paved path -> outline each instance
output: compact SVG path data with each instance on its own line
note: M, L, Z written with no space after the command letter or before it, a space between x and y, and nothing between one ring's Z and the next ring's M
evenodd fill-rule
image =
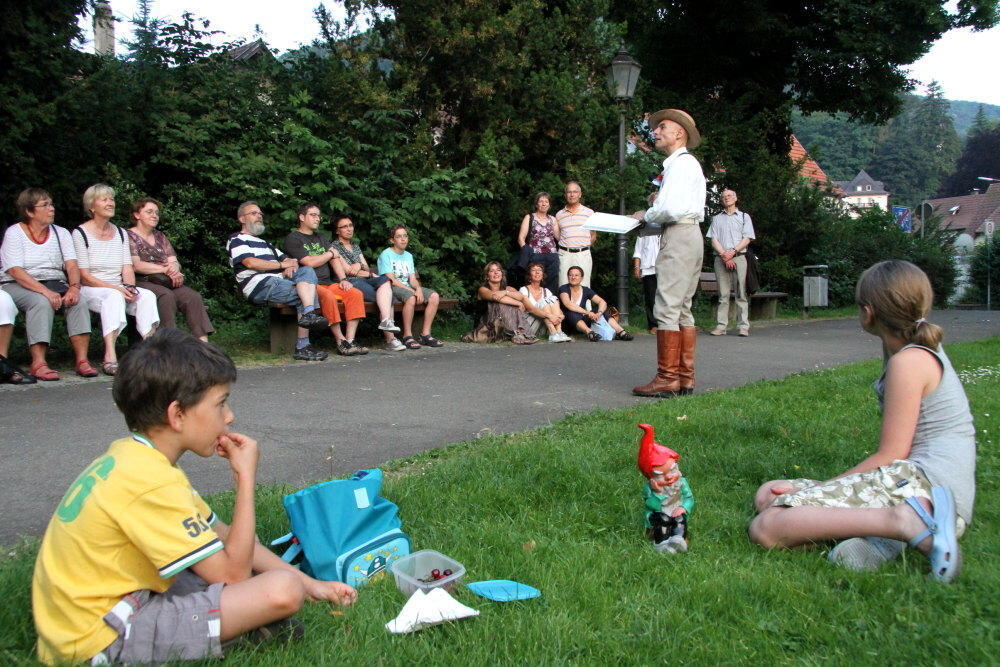
M525 347L451 344L439 349L395 354L379 351L362 358L337 358L327 362L240 370L232 401L238 419L232 428L256 437L262 443L260 482L284 481L300 485L474 437L482 431L509 432L540 426L574 412L649 403L630 394L631 387L649 380L655 368L654 337L642 334L632 343L541 344ZM0 386L0 545L11 543L18 534L40 534L70 481L115 438L127 432L111 400L109 380L66 380L24 387ZM776 379L797 372L870 358L880 354L876 339L860 331L855 319L804 323L778 323L754 329L750 338L698 336L698 392L726 388L765 378ZM1000 335L1000 314L974 311L948 311L934 316L952 342ZM218 458L202 459L189 454L180 461L195 487L208 494L231 487L227 464Z

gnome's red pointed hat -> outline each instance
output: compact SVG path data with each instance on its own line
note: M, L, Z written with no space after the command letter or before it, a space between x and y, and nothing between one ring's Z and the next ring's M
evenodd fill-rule
M637 426L645 432L640 440L640 445L638 455L638 467L647 478L651 478L653 474L653 469L662 466L671 460L679 461L680 455L673 450L654 442L654 427L648 424L638 424Z

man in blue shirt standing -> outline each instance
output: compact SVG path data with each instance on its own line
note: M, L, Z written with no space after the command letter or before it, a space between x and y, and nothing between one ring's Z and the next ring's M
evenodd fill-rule
M746 277L747 267L746 252L751 240L755 238L752 220L748 214L737 209L736 204L738 200L735 190L725 189L721 197L724 211L714 216L706 236L710 239L714 253L714 267L719 287L719 301L717 313L717 326L710 333L715 336L725 335L728 325L730 306L730 293L735 291L735 299L739 314L739 336L749 336L749 308L746 290Z

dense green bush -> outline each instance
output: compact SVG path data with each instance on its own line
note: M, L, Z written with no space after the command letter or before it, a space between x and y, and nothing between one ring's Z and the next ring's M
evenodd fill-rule
M892 215L880 209L869 209L857 218L842 214L831 217L826 226L817 230L817 242L809 257L811 264L827 264L830 268L829 296L832 305L845 305L853 302L855 284L861 272L876 262L888 259L905 259L921 267L928 275L935 293L935 302L942 306L953 293L957 276L950 236L937 228L935 221L928 221L923 237L905 232L896 225Z

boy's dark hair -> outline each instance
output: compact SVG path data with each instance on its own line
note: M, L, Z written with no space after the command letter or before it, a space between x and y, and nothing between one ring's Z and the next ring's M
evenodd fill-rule
M302 216L306 214L312 208L317 208L317 210L321 210L319 204L315 202L306 202L298 207L296 214L298 216Z
M177 328L169 327L160 330L123 356L113 384L113 399L130 429L139 432L167 423L167 408L175 399L184 410L196 404L212 386L234 383L237 375L235 366L230 358L217 347Z

